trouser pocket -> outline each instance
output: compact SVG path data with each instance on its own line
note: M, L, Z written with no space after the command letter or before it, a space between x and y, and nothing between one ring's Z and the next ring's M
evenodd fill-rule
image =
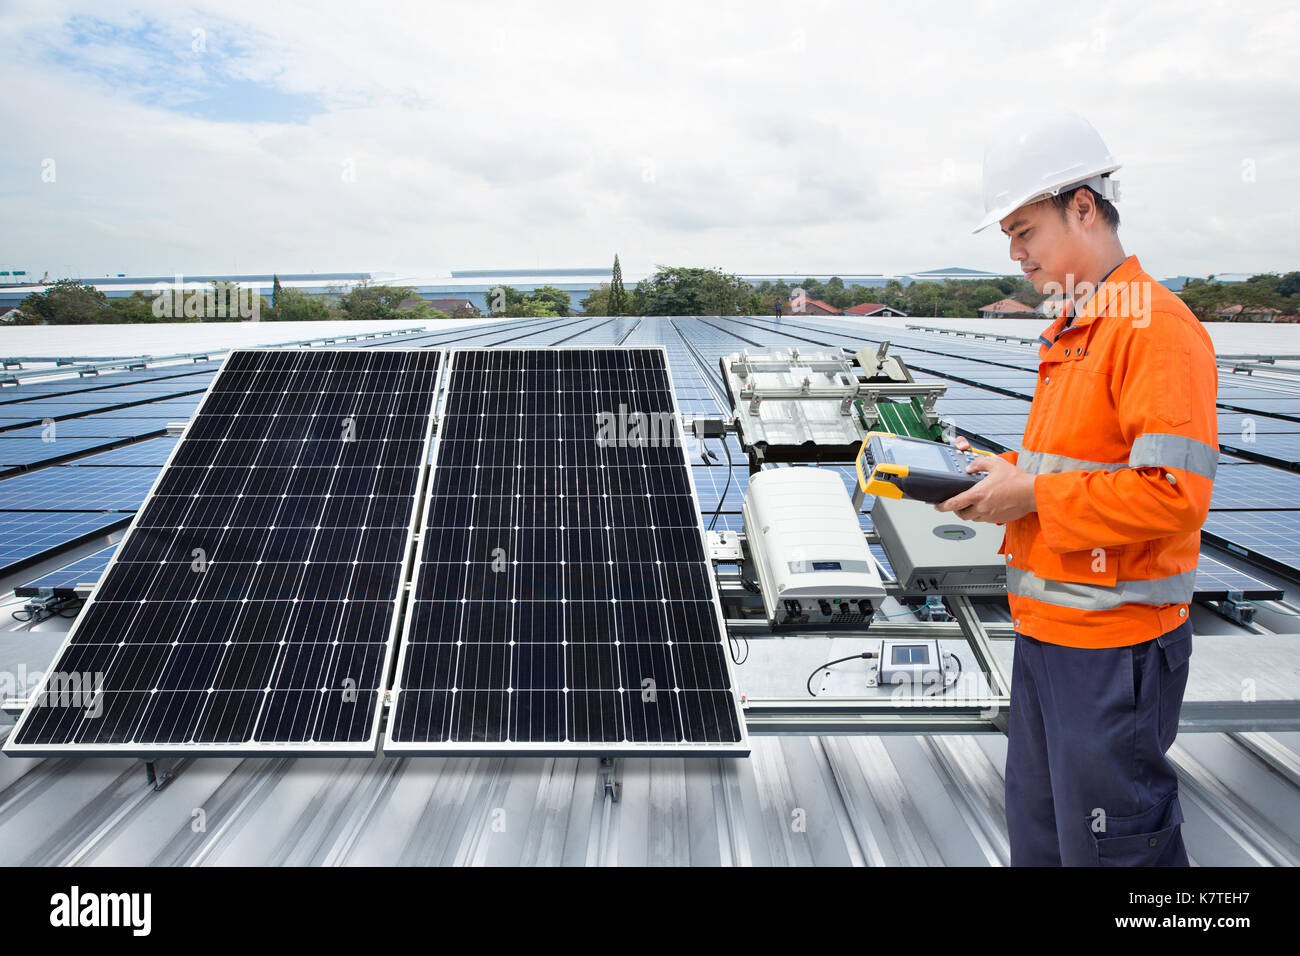
M1186 865L1187 861L1180 830L1183 815L1176 790L1147 810L1127 817L1107 817L1104 831L1098 832L1093 830L1095 819L1090 815L1084 820L1094 841L1098 866L1171 866Z

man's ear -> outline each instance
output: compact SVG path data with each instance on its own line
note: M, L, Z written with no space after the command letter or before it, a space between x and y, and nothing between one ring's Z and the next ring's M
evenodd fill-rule
M1090 190L1085 187L1078 188L1072 197L1071 212L1081 228L1087 228L1095 221L1097 214L1097 208L1095 200Z

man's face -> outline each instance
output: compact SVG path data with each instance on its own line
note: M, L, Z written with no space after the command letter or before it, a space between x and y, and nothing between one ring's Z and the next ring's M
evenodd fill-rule
M1076 261L1074 250L1079 237L1078 230L1071 228L1068 217L1063 217L1049 201L1043 200L1017 209L1000 221L1002 232L1009 238L1011 259L1019 264L1036 291L1042 293L1047 283L1057 283L1059 287L1067 287L1066 276L1071 262Z

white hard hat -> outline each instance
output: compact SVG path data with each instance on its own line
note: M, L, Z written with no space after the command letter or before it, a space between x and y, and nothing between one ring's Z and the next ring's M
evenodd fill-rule
M1055 195L1069 187L1087 185L1107 200L1118 201L1118 183L1109 176L1120 166L1090 122L1072 110L1058 108L1023 113L1011 119L990 137L985 149L983 164L983 197L986 214L975 229L975 234L996 223L1021 206Z

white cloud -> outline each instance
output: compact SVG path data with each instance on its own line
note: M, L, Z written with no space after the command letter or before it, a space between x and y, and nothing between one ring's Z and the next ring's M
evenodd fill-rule
M1001 237L969 235L979 212L979 168L984 133L1013 111L1040 104L1069 105L1090 116L1121 160L1123 242L1156 275L1297 268L1295 237L1300 233L1300 13L1283 3L1223 4L811 4L448 4L303 6L234 0L216 5L37 3L10 5L0 29L3 126L4 265L35 271L116 272L385 269L406 274L476 266L605 265L617 250L630 272L659 263L719 265L736 271L879 272L946 266L1009 267ZM319 103L310 119L294 123L289 104ZM215 115L194 108L224 82ZM57 181L41 182L44 158L56 160ZM265 104L245 101L253 83L265 90ZM207 50L191 50L195 29L203 30ZM286 116L263 117L283 99Z

